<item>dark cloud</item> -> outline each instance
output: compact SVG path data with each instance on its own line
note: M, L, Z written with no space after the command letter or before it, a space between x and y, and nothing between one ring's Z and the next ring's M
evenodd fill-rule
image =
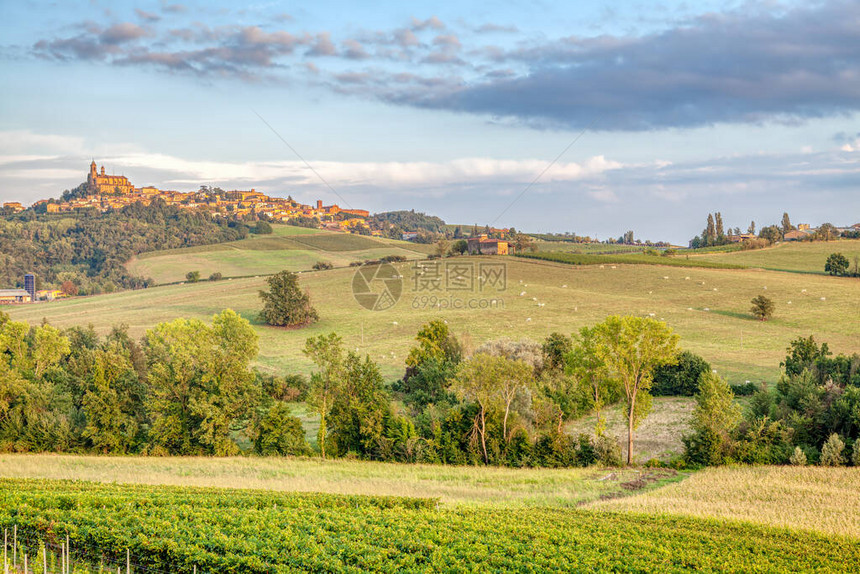
M111 26L100 34L100 41L104 44L109 44L116 45L132 41L150 34L143 28L131 23L126 22Z
M336 55L337 50L330 37L329 33L324 32L317 35L313 43L307 53L310 56L331 56Z
M345 48L344 57L356 60L365 59L369 58L369 55L361 43L355 40L347 40L342 43Z
M512 117L537 125L579 128L590 125L609 130L637 130L708 125L718 123L754 123L766 121L788 121L850 113L860 108L860 3L834 2L809 8L797 8L782 15L737 13L703 16L682 27L642 37L569 38L556 42L506 53L499 59L528 66L528 72L512 79L472 84L453 94L422 94L414 105Z

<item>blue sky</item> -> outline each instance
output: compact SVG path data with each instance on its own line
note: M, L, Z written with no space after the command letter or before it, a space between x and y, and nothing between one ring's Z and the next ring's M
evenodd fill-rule
M639 237L684 242L702 229L707 212L719 211L731 227L777 222L786 210L796 222L848 224L860 222L860 4L846 1L806 2L404 2L202 3L176 2L7 2L0 4L0 132L0 199L29 202L59 194L83 181L90 158L137 183L187 191L204 184L258 190L311 202L316 198L377 211L412 208L436 214L451 222L492 224L538 231L568 231L606 238L633 228ZM567 146L571 146L518 201L513 201ZM266 122L313 167L309 168L266 126Z

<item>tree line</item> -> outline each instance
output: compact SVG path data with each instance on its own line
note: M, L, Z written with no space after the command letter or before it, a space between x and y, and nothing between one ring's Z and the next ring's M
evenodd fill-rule
M142 288L153 284L153 279L132 275L124 265L132 256L144 252L237 240L248 236L249 227L241 221L214 218L204 211L182 210L157 198L148 207L138 203L103 213L93 210L84 210L70 214L40 214L30 210L0 218L0 283L7 286L23 286L24 273L35 273L38 287L63 289L70 295L109 292L122 288Z

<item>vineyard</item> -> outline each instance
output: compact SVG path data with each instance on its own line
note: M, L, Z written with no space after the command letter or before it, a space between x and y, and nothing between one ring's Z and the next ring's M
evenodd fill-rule
M709 572L792 571L847 572L860 563L860 541L838 536L826 536L732 522L677 517L553 509L438 508L434 499L307 494L19 479L1 479L0 484L0 527L17 526L19 539L57 544L68 536L74 555L104 556L122 563L128 551L141 570L156 569L173 572L245 572L256 573L310 571L343 572L519 571L526 572L561 571L678 572L692 569Z
M746 269L743 265L698 259L653 255L648 255L641 253L609 254L577 253L554 251L542 252L538 252L517 254L518 257L563 263L573 265L613 265L617 264L654 265L694 268L725 269Z

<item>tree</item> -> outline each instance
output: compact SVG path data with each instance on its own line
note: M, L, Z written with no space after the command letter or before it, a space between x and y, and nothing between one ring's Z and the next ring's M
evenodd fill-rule
M318 444L322 458L326 459L327 417L333 401L339 388L343 383L345 375L345 368L342 339L334 333L307 339L303 352L318 367L318 371L311 375L308 403L315 409L320 418L320 424L318 432Z
M661 366L655 369L651 393L655 396L694 396L698 390L700 376L711 371L711 366L705 359L694 353L685 350L680 352L677 357L677 363Z
M389 397L383 386L383 379L378 367L367 355L363 361L358 354L349 351L344 362L344 376L334 395L327 421L332 441L336 447L338 456L353 452L365 457L372 457L381 442L384 430L384 420L390 409Z
M763 295L758 295L751 300L752 306L750 311L758 320L765 321L772 316L775 308L773 301L769 298Z
M452 389L459 398L477 403L479 409L473 427L480 439L483 456L485 463L490 463L487 448L487 413L497 405L504 405L503 437L506 442L510 439L507 435L507 421L511 403L518 390L524 388L531 383L533 375L532 367L523 361L515 361L502 356L493 356L486 353L476 353L472 358L460 364L457 375L452 384Z
M822 448L820 462L821 466L843 466L845 462L843 454L845 445L838 434L832 433Z
M759 233L759 237L764 240L771 244L775 243L782 238L782 234L780 230L777 226L767 226L761 229Z
M94 352L87 388L82 401L86 414L86 426L82 435L89 440L93 448L104 453L127 453L132 447L139 429L136 417L138 406L132 389L138 384L137 375L127 354L118 343L113 343Z
M63 358L71 352L69 339L63 336L58 329L46 324L35 329L33 356L33 360L36 377L40 376L45 373L46 369L55 365Z
M781 223L781 234L784 239L785 234L795 229L795 228L791 223L788 213L784 212Z
M799 375L805 370L812 370L816 363L820 360L825 359L832 354L829 349L828 344L825 342L820 346L816 343L813 334L808 337L800 337L790 342L785 359L780 363L780 367L785 369L786 373L789 377Z
M754 235L756 232L756 226L755 221L751 221L747 231L750 234Z
M195 283L199 281L200 277L200 271L189 271L186 275L186 280L191 283Z
M424 362L432 359L448 361L455 363L459 362L462 350L459 343L454 335L450 333L448 326L444 321L435 320L423 325L416 336L417 346L410 349L405 362L408 368L419 369Z
M826 223L821 224L816 232L816 237L821 240L826 241L830 241L838 237L839 233L834 225L828 222L824 222Z
M605 421L601 415L601 410L604 406L617 400L620 392L618 379L614 377L607 364L599 346L600 342L596 328L583 327L580 331L579 337L571 352L566 357L566 372L576 380L580 394L584 397L588 409L596 413L595 434L598 438L602 436L606 426Z
M717 244L722 244L725 240L725 235L723 222L722 217L720 212L715 212L715 229Z
M215 272L209 275L209 281L213 281L212 282L221 280L223 276L220 272Z
M62 281L61 287L61 291L68 296L74 296L78 294L78 289L76 285L70 280Z
M147 331L145 338L149 390L147 405L152 417L150 436L153 445L162 452L187 455L200 454L221 456L236 454L239 450L231 435L247 419L260 390L255 384L255 376L249 367L258 350L258 336L248 321L230 309L214 316L211 328L198 319L179 319L158 325Z
M825 271L831 275L843 276L848 274L849 262L847 258L841 253L836 252L829 255L825 264Z
M444 237L439 239L436 243L435 247L436 255L441 258L447 257L450 251L451 242Z
M710 246L715 245L717 236L713 214L708 214L706 229L703 233L703 238L705 242L705 246Z
M634 431L640 420L646 416L650 407L650 390L654 368L674 362L677 352L678 337L665 323L649 318L630 316L610 316L603 322L594 327L598 354L612 374L620 381L626 403L626 413L628 424L628 434L627 465L632 464L633 458Z
M312 307L308 293L300 289L298 282L298 275L286 270L274 275L267 280L269 291L260 291L259 295L264 302L264 306L260 314L260 319L270 325L277 326L304 326L317 321L319 317L317 311Z
M699 379L699 390L696 396L696 406L693 412L691 423L693 434L684 438L685 456L691 463L709 465L720 465L726 460L731 444L731 437L741 418L741 410L739 405L735 403L732 389L725 380L713 372L703 372Z
M519 233L513 234L512 238L516 253L525 253L529 251L536 251L537 247L532 237L524 233Z
M265 456L277 455L284 456L303 456L311 454L311 449L307 443L300 419L291 415L288 404L282 401L276 401L267 411L258 423L254 443L254 451L258 454Z
M565 357L570 353L573 348L573 342L570 337L558 332L552 332L544 341L541 347L544 359L543 363L545 368L553 370L560 370L565 368Z

